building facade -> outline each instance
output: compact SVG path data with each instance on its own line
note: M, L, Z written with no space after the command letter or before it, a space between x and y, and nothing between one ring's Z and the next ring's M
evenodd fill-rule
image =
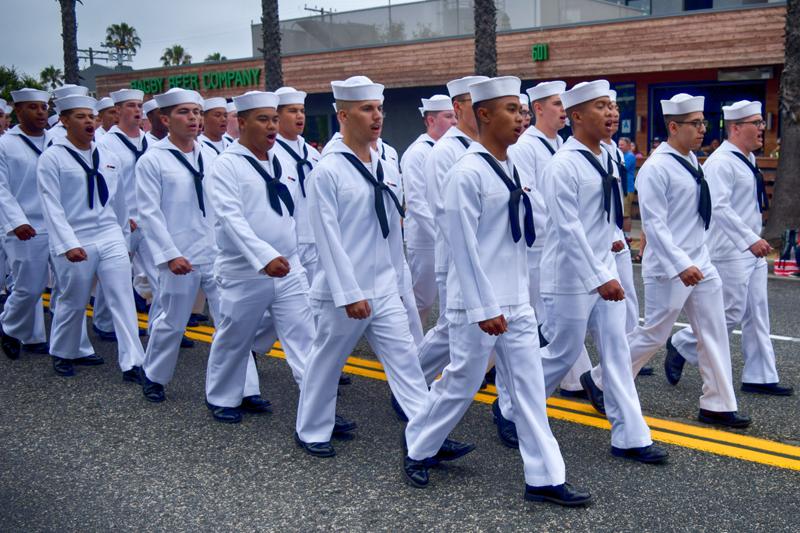
M764 153L768 154L776 147L779 135L779 82L784 60L784 31L786 12L785 2L720 2L682 2L683 10L676 14L656 15L659 11L650 7L645 14L639 2L600 2L596 0L576 1L571 17L587 16L580 9L589 1L616 9L613 20L572 22L533 29L500 30L497 37L498 74L519 76L525 89L543 80L563 79L569 84L600 77L607 78L618 92L621 115L620 134L634 138L640 150L647 153L654 138L665 136L659 102L681 92L706 96L706 114L711 123L705 144L723 137L721 107L742 98L764 101L767 124ZM361 73L386 86L384 138L401 151L423 130L418 110L419 98L446 92L446 81L473 73L474 43L470 36L434 37L353 47L322 51L296 51L283 57L284 84L309 92L306 104L308 119L306 138L323 143L337 130L329 81ZM204 95L229 97L266 86L261 58L142 70L96 77L99 97L122 87L137 87L152 95L176 86L197 89ZM306 19L309 32L319 31L310 22L324 23L325 15ZM549 4L541 0L535 3L541 22ZM459 0L439 0L440 7ZM506 15L505 20L520 20Z

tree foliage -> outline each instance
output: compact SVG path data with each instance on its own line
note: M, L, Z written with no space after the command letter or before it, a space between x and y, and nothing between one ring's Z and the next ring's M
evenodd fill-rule
M169 47L164 50L160 60L164 66L173 66L190 64L192 60L192 56L186 52L186 50L180 45L176 44Z

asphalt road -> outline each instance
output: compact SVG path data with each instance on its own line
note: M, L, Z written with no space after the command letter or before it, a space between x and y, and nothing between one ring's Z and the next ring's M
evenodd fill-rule
M503 530L578 531L798 531L800 472L669 444L671 458L666 466L650 467L613 458L609 453L609 432L573 422L550 420L566 462L568 481L592 491L596 501L584 510L524 502L522 464L517 452L503 447L496 438L488 404L475 402L452 436L478 444L476 452L433 473L428 490L414 490L402 483L401 427L389 405L387 383L355 374L352 385L342 388L338 411L360 423L355 439L335 442L338 456L325 460L308 457L297 448L292 439L298 394L285 361L267 356L258 361L263 395L273 402L274 414L247 416L242 424L233 427L214 422L204 405L203 385L209 346L201 342L182 353L174 382L167 387L168 402L155 406L145 400L138 385L122 383L114 344L92 338L96 349L108 362L100 367L80 368L77 377L67 379L54 376L48 356L26 354L16 362L0 356L0 531L190 530L195 531L395 530L484 531ZM701 383L696 369L688 369L677 388L665 383L660 352L654 361L656 375L636 380L646 415L693 425ZM773 398L738 393L741 409L755 419L751 428L736 433L800 446L800 396ZM769 280L773 334L799 338L800 281ZM774 341L783 382L800 386L800 341ZM732 336L735 381L741 373L740 336ZM367 344L361 343L353 355L373 359Z

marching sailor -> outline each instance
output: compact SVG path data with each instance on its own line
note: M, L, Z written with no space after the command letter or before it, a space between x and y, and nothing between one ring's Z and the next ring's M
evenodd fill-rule
M2 349L9 358L18 359L22 345L41 353L47 353L45 326L41 296L48 282L49 241L36 182L36 169L39 157L50 141L50 134L46 131L48 94L44 91L28 88L11 92L15 111L19 124L7 132L0 140L0 220L2 224L2 235L14 286L5 304L0 320L2 327Z
M401 160L406 206L406 217L404 221L404 231L407 244L407 257L413 284L414 294L422 325L426 323L437 293L434 270L435 223L427 200L425 166L425 161L439 138L457 123L452 103L449 96L437 94L428 99L422 98L422 105L419 109L426 127L426 132L420 135L406 150Z
M88 88L72 84L65 84L52 91L53 100L53 104L56 114L50 117L52 121L50 130L49 131L50 139L53 140L66 137L66 130L65 126L60 119L60 109L57 101L61 98L74 95L84 96L88 96Z
M643 230L647 237L642 273L645 285L645 322L628 335L634 376L646 364L671 336L673 326L681 311L685 310L697 340L698 361L703 385L698 418L701 422L739 428L749 426L750 418L737 413L737 404L733 388L729 341L725 317L722 283L716 269L710 260L705 233L712 219L712 200L709 186L693 152L701 146L707 126L703 113L704 98L681 93L661 102L665 123L669 133L668 140L657 148L640 169L637 186L642 217ZM603 404L602 381L608 381L610 373L600 366L594 368L584 384L595 406Z
M534 205L534 222L538 238L528 250L528 266L530 275L529 288L532 305L535 311L540 330L540 341L543 347L547 344L547 335L541 333L547 326L547 319L540 293L540 264L547 233L547 215L548 209L543 196L544 185L542 179L544 168L564 142L557 132L565 126L566 115L561 99L561 95L567 87L564 81L544 81L527 90L536 120L509 150L521 171L522 180L530 180L531 200ZM587 397L580 383L580 375L592 368L586 348L582 346L580 356L575 364L560 382L560 392L563 397Z
M421 406L427 387L416 356L417 352L401 297L405 293L403 269L404 263L400 218L403 213L399 198L401 191L399 174L393 164L387 163L371 148L380 135L383 121L383 86L361 75L344 80L331 82L340 123L345 126L342 140L333 144L308 179L307 188L312 227L319 255L319 269L309 293L318 318L318 326L312 349L308 356L297 416L296 441L307 453L321 457L330 457L336 454L330 442L334 430L338 380L348 353L364 334L386 370L390 386L404 412L414 415Z
M762 148L765 125L761 111L762 103L743 100L723 108L727 138L702 166L710 188L714 210L707 241L711 260L722 281L726 320L729 333L741 324L744 362L741 390L747 392L783 396L793 394L793 387L780 385L770 333L769 314L767 295L767 264L764 258L772 249L760 236L762 229L762 211L768 208L768 200L762 175L753 152ZM689 326L673 335L667 346L668 351L664 366L670 384L677 385L685 361L698 366L698 341Z
M423 488L429 483L428 468L442 459L436 456L447 436L467 410L480 386L492 349L497 351L496 367L504 382L515 384L509 397L513 405L525 475L525 499L572 506L589 503L591 496L565 483L565 465L547 419L545 391L538 345L536 320L528 295L527 249L535 240L532 203L507 150L523 132L519 98L520 79L508 75L471 84L469 90L477 118L479 137L458 160L449 174L444 195L444 206L450 257L446 306L450 324L450 362L426 396L423 408L411 418L406 431L408 453L403 465L406 479L413 487ZM470 445L459 451L464 455L475 447Z
M296 382L303 389L305 362L314 338L314 319L307 299L308 283L298 255L292 192L282 180L284 174L294 175L294 168L285 169L273 150L279 122L277 110L280 97L270 92L253 91L234 97L241 136L218 156L204 185L205 198L212 213L216 240L219 251L213 267L220 293L219 314L216 318L216 329L208 361L206 384L207 404L215 419L222 422L237 423L242 419L241 411L266 412L270 410L269 401L247 394L247 370L253 359L251 352L257 331L266 312L270 315Z
M50 351L55 372L62 376L73 376L75 359L81 358L80 347L85 328L85 312L95 275L103 286L118 338L119 364L125 381L139 382L144 353L138 334L138 326L131 284L131 266L122 230L128 223L123 186L119 175L120 161L113 152L92 142L94 134L94 98L75 95L59 99L58 106L68 133L66 138L57 139L40 157L37 170L37 183L59 287L55 297L57 305L53 317Z
M610 154L600 146L601 140L609 136L612 128L611 102L608 95L609 84L605 79L580 83L562 94L561 98L574 132L544 169L543 178L545 201L550 205L546 241L541 264L542 277L541 288L548 324L548 347L542 352L546 391L551 394L579 357L588 330L592 335L601 359L608 369L605 411L611 425L611 453L615 456L647 463L664 463L668 452L653 445L648 427L642 415L630 365L630 354L625 336L625 292L620 284L610 246L622 224L621 191ZM588 371L581 376L582 384L591 379Z

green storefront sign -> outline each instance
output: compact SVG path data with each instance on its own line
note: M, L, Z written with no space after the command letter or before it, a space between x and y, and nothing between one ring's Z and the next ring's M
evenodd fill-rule
M130 88L142 90L146 94L160 94L171 88L177 87L186 89L201 90L215 90L227 88L248 87L259 86L261 78L261 68L246 69L225 71L212 71L203 73L192 72L165 77L142 78L131 81Z
M545 61L549 59L549 52L547 43L537 43L532 46L532 60L535 62L541 61Z

